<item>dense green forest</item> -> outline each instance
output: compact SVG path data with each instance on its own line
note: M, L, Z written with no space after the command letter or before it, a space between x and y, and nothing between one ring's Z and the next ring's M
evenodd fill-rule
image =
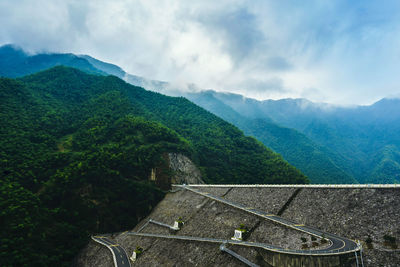
M226 104L217 97L221 94L210 90L196 93L186 93L185 96L192 101L200 106L242 129L247 135L254 136L268 147L280 154L291 164L302 171L309 178L312 183L320 184L351 183L358 183L353 177L342 170L337 166L336 162L340 162L341 158L334 153L312 141L303 134L293 129L280 126L267 117L261 118L250 118L242 115Z
M400 134L400 99L383 99L369 106L339 107L321 103L313 103L305 99L288 99L260 101L231 93L221 93L209 90L195 93L186 93L166 82L154 81L126 73L118 66L100 61L89 56L79 56L71 54L46 54L28 55L20 48L10 45L0 47L0 76L17 77L62 64L80 69L86 72L103 75L107 73L120 77L132 84L145 87L147 89L177 96L185 96L195 103L208 110L238 127L248 135L253 136L278 153L291 164L308 176L312 183L398 183L400 179Z
M400 179L400 161L398 155L400 151L400 108L400 98L383 99L369 106L340 107L322 103L313 103L305 99L288 99L260 101L231 93L221 93L210 90L193 93L188 93L165 82L150 80L125 73L115 65L105 63L95 59L87 57L100 71L117 75L124 78L133 85L145 85L151 90L173 95L186 97L195 103L237 126L248 135L253 136L278 153L291 164L299 169L310 178L312 183L398 183Z
M360 183L400 183L400 177L400 98L385 98L371 105L365 106L342 107L321 103L314 103L305 99L288 99L259 101L254 99L245 98L241 95L216 93L213 95L219 100L249 120L268 120L288 128L294 129L320 147L319 152L333 163L344 174L355 179ZM282 150L275 150L280 153L292 164L303 170L295 162L290 160ZM254 133L257 138L268 146L268 142L264 142L261 135ZM319 166L316 160L315 168Z
M1 266L68 266L81 248L87 243L91 234L118 231L131 228L151 210L166 194L148 181L150 169L163 163L163 152L179 152L188 156L200 167L205 181L211 183L308 183L307 178L276 154L251 137L247 137L235 127L183 98L174 98L155 93L130 85L115 77L90 75L75 69L64 67L56 67L46 71L18 79L0 78L0 172L2 176L0 183L0 196Z
M400 183L400 99L383 99L369 106L340 107L321 103L314 103L304 99L288 99L260 101L231 93L222 93L210 90L186 95L192 101L242 129L246 134L254 136L264 144L280 154L291 164L298 168L309 177L312 183Z

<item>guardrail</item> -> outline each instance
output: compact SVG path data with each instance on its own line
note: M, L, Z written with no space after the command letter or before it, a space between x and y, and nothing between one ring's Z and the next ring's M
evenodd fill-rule
M173 226L160 222L150 219L149 220L148 222L151 223L167 228L171 230L179 230L179 228L176 228Z
M373 189L384 188L396 188L396 189L400 188L400 184L189 184L185 186L198 187L224 187L229 188L233 187L244 188L356 188L354 189L361 188ZM178 184L174 184L171 186L183 186Z
M117 267L131 267L127 254L124 248L119 246L118 244L114 242L103 236L91 236L92 240L105 246L110 250L113 258L114 266ZM119 254L120 257L117 258L116 253L114 250L115 248ZM116 248L118 246L121 250L117 248Z
M328 251L324 250L297 250L280 248L269 244L253 242L243 241L228 240L215 238L210 238L189 236L169 235L158 234L144 233L133 232L129 232L126 234L136 236L156 238L171 239L177 240L192 241L214 243L223 243L232 245L236 245L248 247L255 247L265 249L270 251L275 252L286 254L296 255L319 256L329 256L342 254L346 254L351 252L355 252L357 250L344 248L335 250Z

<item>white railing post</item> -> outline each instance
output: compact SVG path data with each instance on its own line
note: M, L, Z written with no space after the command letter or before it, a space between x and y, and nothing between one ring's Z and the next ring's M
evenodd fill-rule
M132 253L132 257L131 255L130 260L133 262L135 262L137 258L137 255L135 251Z
M357 255L357 251L355 251L356 262L356 266L359 267L358 256Z
M362 253L363 249L362 245L360 241L358 241L360 249L360 258L362 267L364 267Z

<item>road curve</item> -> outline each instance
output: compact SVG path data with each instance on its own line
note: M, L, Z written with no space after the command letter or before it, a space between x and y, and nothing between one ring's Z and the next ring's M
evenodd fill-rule
M317 255L323 256L327 255L331 255L331 253L318 252L309 250L308 251L292 250L285 249L275 246L263 243L244 241L240 241L223 239L215 238L199 237L187 236L171 235L155 234L147 233L131 232L127 232L128 235L131 235L143 237L150 237L154 238L171 239L178 240L191 241L213 243L222 244L222 243L226 244L242 246L249 247L256 247L275 252L286 253L286 254Z
M91 236L92 240L105 246L110 250L112 254L115 267L131 267L130 260L129 262L128 256L125 250L118 244L104 236Z
M273 247L273 250L278 251L283 253L296 254L308 254L323 255L342 254L346 254L350 252L355 252L360 250L360 248L355 241L322 231L315 228L296 223L290 220L256 209L247 207L241 204L233 202L206 192L203 192L199 190L186 185L174 185L176 186L222 203L228 205L232 207L255 215L274 222L285 226L311 235L320 238L327 238L330 242L330 246L326 248L317 250L289 250L281 248ZM264 248L268 249L267 247Z

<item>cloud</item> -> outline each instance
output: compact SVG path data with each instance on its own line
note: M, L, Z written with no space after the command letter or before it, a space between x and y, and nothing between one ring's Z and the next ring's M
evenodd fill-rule
M273 92L284 93L289 91L284 87L283 82L283 80L277 77L276 77L269 79L265 80L253 79L246 80L240 84L240 88L242 88L251 93L266 93Z
M246 96L259 99L263 99L270 98L276 96L281 96L285 95L290 92L284 85L284 81L277 77L272 77L264 80L258 79L246 79L237 86L239 87L231 87L231 91L235 92L240 93L244 90L246 92Z
M271 69L280 71L284 71L292 69L293 67L285 58L277 56L273 56L267 59L267 66Z
M223 49L228 52L235 63L240 64L244 59L246 57L263 45L265 41L265 37L258 28L257 19L255 15L249 12L249 10L245 7L240 6L236 8L231 8L219 10L214 10L211 14L210 12L198 14L196 20L202 24L211 35L214 40L217 39L221 40Z
M31 52L44 51L58 51L72 49L71 44L79 40L82 33L89 30L85 26L85 18L88 11L85 2L73 1L66 2L57 0L53 1L41 0L36 1L22 0L17 2L13 1L0 1L0 43L15 43L21 46L25 49Z
M377 99L397 92L400 79L399 71L400 59L400 1L390 0L384 2L339 0L335 1L306 0L302 1L245 0L195 1L171 0L164 1L148 0L90 0L86 1L70 0L1 0L0 5L0 44L14 43L32 52L40 51L70 52L89 55L119 65L130 73L154 79L171 81L175 84L194 83L201 87L224 91L230 91L260 98L300 97L307 96L314 100L339 103L371 103ZM310 93L312 87L320 93Z

